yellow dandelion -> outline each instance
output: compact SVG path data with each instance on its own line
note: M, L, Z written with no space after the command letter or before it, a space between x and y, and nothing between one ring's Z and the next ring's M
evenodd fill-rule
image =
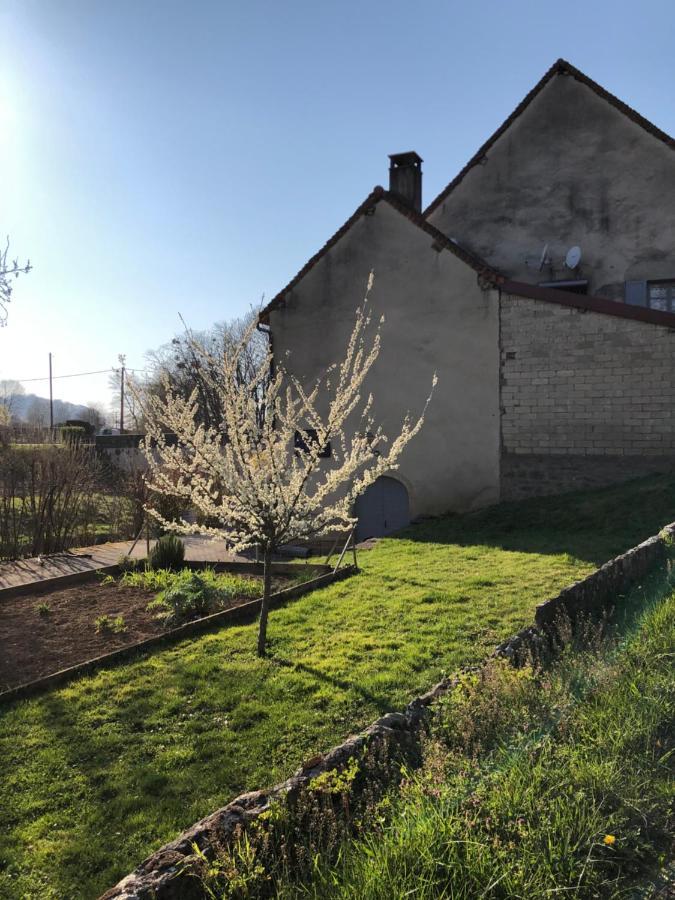
M608 846L612 846L615 842L616 841L616 837L615 836L610 834L606 834L603 840L603 843Z

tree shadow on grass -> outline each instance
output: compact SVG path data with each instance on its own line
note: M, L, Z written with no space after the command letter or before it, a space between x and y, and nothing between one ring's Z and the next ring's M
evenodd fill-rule
M675 520L675 477L670 475L656 475L601 489L575 492L520 501L506 502L474 512L452 515L426 520L392 535L391 539L440 544L454 544L462 546L487 545L510 551L543 554L569 554L579 559L599 565L655 534L665 525Z
M63 843L58 850L58 865L50 865L46 876L55 896L86 898L97 896L117 882L156 849L245 788L241 759L229 760L221 746L216 754L202 743L218 729L210 723L209 729L194 728L201 718L206 722L219 711L208 698L202 702L195 678L184 665L169 673L163 671L163 695L174 694L176 710L158 706L157 697L140 683L136 690L120 695L128 687L112 675L109 696L101 685L92 685L91 696L86 693L71 700L60 691L49 692L38 700L42 721L51 735L47 752L52 756L55 747L60 761L55 777L56 795L45 782L39 787L40 801L53 820L62 823ZM130 665L144 665L145 656ZM175 763L166 754L177 752ZM45 833L42 839L49 843L51 836Z
M384 714L392 711L392 706L390 698L377 695L355 682L339 678L328 674L316 668L303 663L275 655L271 657L270 661L284 668L299 670L308 674L319 681L349 693L355 693L373 705L380 713Z
M47 752L60 758L53 778L57 791L54 795L47 784L42 785L40 803L56 826L58 865L51 865L44 874L54 895L76 898L97 896L112 885L140 860L132 848L135 842L133 834L124 834L124 819L153 801L147 772L140 772L135 768L123 775L118 765L120 743L133 740L134 727L141 732L143 711L136 707L132 719L120 723L116 714L102 709L98 716L65 698L60 691L46 693L35 708L42 711L43 723L52 735ZM129 847L129 866L119 848L125 844ZM146 715L150 713L150 698L143 701ZM52 838L47 834L42 837L49 844Z
M29 762L40 782L34 786L35 800L55 828L58 863L40 873L57 896L79 898L98 896L141 862L150 852L241 791L265 783L263 775L248 772L249 740L267 757L269 766L280 736L277 722L272 729L250 709L264 683L265 671L260 673L260 682L235 685L236 702L226 714L232 724L240 707L246 707L247 727L262 727L262 734L243 733L237 747L218 743L214 728L195 728L199 721L223 714L224 696L204 689L203 678L209 678L209 672L186 661L150 674L163 679L163 703L171 695L172 708L158 706L154 693L143 688L143 673L137 671L138 686L104 675L105 682L83 686L91 688L72 697L60 690L44 694L36 704L41 723L51 737ZM318 685L323 682L364 700L383 713L391 708L386 699L352 682L329 676L313 667L272 656L269 663L304 672ZM191 761L170 766L164 754L173 748L186 751ZM50 829L34 836L39 853L53 840ZM38 774L48 758L52 787ZM43 869L43 862L37 858L32 865L36 872ZM141 656L133 665L143 666L145 659ZM210 664L217 668L216 654Z

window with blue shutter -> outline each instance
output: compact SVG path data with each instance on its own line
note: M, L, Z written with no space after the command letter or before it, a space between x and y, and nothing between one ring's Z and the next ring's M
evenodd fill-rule
M645 307L648 305L647 298L647 281L627 281L625 284L625 303L632 305Z
M660 311L675 312L675 280L661 280L657 281L625 281L625 303L632 305L646 307Z

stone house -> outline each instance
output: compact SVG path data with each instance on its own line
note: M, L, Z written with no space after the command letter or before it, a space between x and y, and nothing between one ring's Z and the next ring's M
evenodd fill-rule
M395 430L404 413L421 409L435 371L440 379L422 431L406 449L399 468L359 500L360 535L385 533L415 517L476 508L505 499L600 485L674 467L675 453L675 141L567 62L559 59L446 188L422 211L422 160L415 152L390 156L389 190L377 186L344 224L264 309L260 320L268 326L275 354L286 354L291 371L309 381L342 355L370 270L375 271L374 306L385 313L381 354L370 378L378 420Z

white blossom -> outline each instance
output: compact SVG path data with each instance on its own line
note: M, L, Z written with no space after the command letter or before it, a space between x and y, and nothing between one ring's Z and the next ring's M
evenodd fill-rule
M223 419L218 427L205 428L199 421L197 391L186 400L176 394L167 376L163 395L137 393L148 423L143 449L149 466L146 478L152 492L182 498L201 514L198 522L164 520L158 510L150 506L147 511L168 529L185 534L197 533L225 540L234 552L258 546L262 550L267 576L272 555L282 544L352 529L357 522L353 513L354 499L381 475L395 469L403 449L421 428L430 394L418 419L404 413L399 432L389 437L373 419L373 394L363 395L364 383L379 354L381 345L380 324L372 328L369 298L372 274L342 361L328 366L323 376L307 388L278 361L270 379L273 358L270 349L246 385L236 378L238 360L253 332L253 323L238 345L205 367L222 398ZM322 459L322 451L330 444L331 459ZM305 449L295 449L296 436L300 435ZM177 444L167 440L166 434L176 434ZM265 594L269 596L269 577L265 577ZM204 347L195 346L195 352L205 354ZM267 613L264 602L261 629Z

